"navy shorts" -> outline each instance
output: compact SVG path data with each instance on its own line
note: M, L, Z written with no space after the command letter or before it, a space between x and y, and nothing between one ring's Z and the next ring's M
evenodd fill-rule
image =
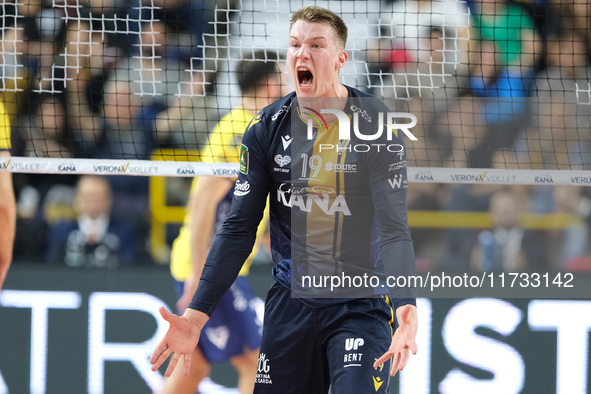
M262 302L253 292L247 278L243 277L238 277L219 303L214 312L202 330L198 346L207 360L211 363L226 361L235 356L244 354L246 347L254 351L260 347L262 334L262 323L261 318L257 312L257 308ZM182 294L182 282L177 282L177 293Z
M392 324L392 308L386 298L373 298L352 300L345 303L315 308L305 304L301 299L291 298L290 290L276 284L269 291L265 307L265 316L262 342L258 364L254 394L276 393L287 394L327 394L330 386L331 392L340 394L389 393L389 361L377 369L373 368L374 361L387 351L391 343L393 331Z

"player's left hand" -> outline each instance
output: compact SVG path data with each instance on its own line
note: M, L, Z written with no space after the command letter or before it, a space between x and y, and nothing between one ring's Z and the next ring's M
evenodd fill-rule
M170 376L177 365L181 356L184 356L184 373L186 377L190 373L191 357L200 337L201 330L209 318L205 313L188 308L182 316L175 315L167 311L165 307L160 307L160 313L165 320L170 323L170 327L164 337L159 343L150 358L151 365L154 372L171 356L171 360L165 373L166 378Z
M414 356L417 352L417 346L415 340L418 328L416 307L413 305L405 305L396 309L396 315L399 325L392 338L391 345L386 353L376 360L374 364L374 368L378 367L388 360L392 358L392 367L390 373L393 377L398 371L402 371L406 365L410 356L410 351Z

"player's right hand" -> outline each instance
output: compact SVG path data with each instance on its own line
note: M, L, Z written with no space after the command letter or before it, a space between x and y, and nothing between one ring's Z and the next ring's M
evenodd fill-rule
M172 374L181 356L184 356L184 363L185 375L190 375L191 357L199 339L202 328L209 318L205 313L190 309L186 310L182 317L171 313L164 307L160 307L159 311L164 319L169 322L170 326L164 337L159 343L150 357L150 362L152 365L152 370L155 371L172 355L170 362L165 374L168 377Z

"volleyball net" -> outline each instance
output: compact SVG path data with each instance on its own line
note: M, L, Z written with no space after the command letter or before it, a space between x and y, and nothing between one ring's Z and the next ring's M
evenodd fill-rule
M84 173L173 176L235 175L234 165L204 163L199 154L220 118L242 102L237 66L244 61L282 64L285 57L291 13L305 5L325 6L341 15L349 27L348 62L341 74L342 82L377 95L395 112L408 112L418 117L413 132L419 140L407 142L410 182L445 182L591 184L588 171L591 167L591 89L588 64L589 30L574 4L505 3L494 11L477 1L444 0L427 4L409 1L335 1L221 0L162 2L158 0L95 2L53 0L51 4L0 1L2 42L0 67L4 105L11 121L13 157L0 162L3 171L49 173Z

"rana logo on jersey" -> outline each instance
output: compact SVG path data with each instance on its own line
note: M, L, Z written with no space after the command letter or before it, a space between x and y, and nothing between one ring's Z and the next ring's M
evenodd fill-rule
M311 212L314 205L320 208L321 211L328 215L334 215L340 212L347 216L352 215L345 199L344 195L331 196L327 193L319 194L308 194L310 190L306 189L306 194L296 194L295 189L292 194L292 188L290 184L286 183L282 183L277 190L277 201L290 208L297 207L304 212Z
M241 144L239 163L239 168L240 173L247 175L248 174L249 164L249 154L248 147L243 144Z

